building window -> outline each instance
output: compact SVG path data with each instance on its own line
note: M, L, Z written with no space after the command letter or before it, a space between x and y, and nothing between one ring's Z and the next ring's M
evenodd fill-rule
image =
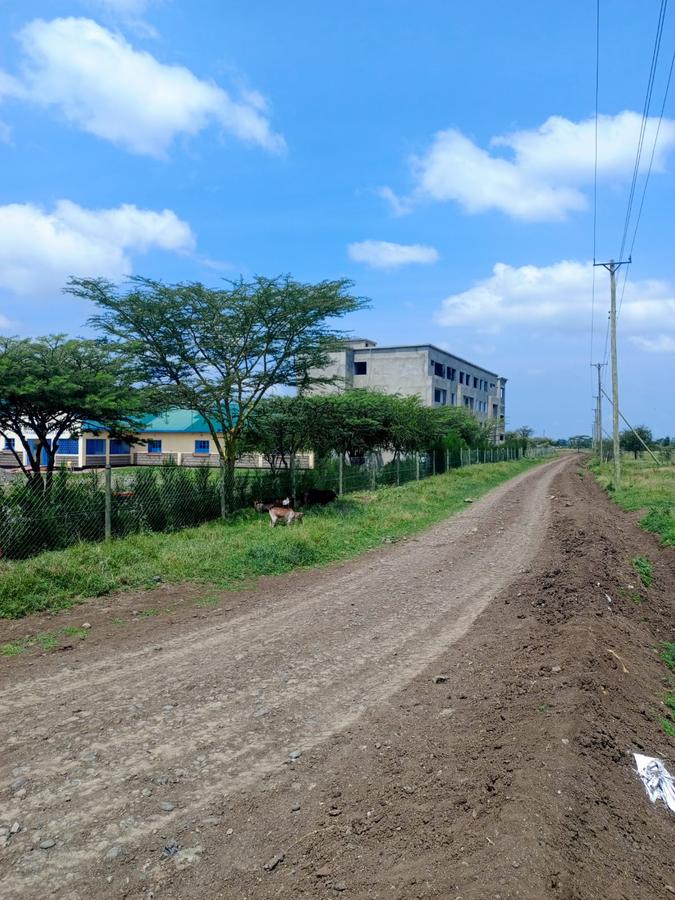
M4 449L7 450L13 450L15 446L15 439L13 438L7 438L7 436L4 440Z
M210 450L209 444L209 440L205 440L195 440L195 454L209 454ZM363 365L365 366L365 362Z
M464 384L464 375L463 371L460 370L459 373L459 382L460 384Z
M110 455L126 455L130 454L130 447L129 443L121 440L115 439L110 439Z
M450 396L450 404L454 406L456 401L456 397L455 393L451 393Z
M478 379L475 375L473 378L473 387L476 388L478 387Z
M434 365L434 374L439 377L445 377L445 366L441 363L436 362Z
M56 450L57 454L68 455L77 455L79 451L79 440L71 438L69 439L59 439L58 441Z
M106 449L105 439L96 439L88 438L86 441L86 455L105 455Z
M493 403L492 408L492 415L495 419L498 415L498 405Z
M447 391L444 389L435 388L434 393L434 402L441 405L445 405L447 402Z
M448 366L447 369L447 376L448 380L454 381L455 379L456 373L456 369L452 367Z
M162 441L159 439L150 439L147 445L148 453L158 454L162 452Z
M358 361L354 363L354 375L367 375L367 361Z
M470 409L474 409L474 399L473 397L465 396L464 399L464 406Z
M495 384L494 383L490 383L489 388L490 386L490 391L493 392L495 388Z

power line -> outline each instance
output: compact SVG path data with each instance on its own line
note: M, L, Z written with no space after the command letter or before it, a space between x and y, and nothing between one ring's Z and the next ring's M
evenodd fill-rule
M593 198L593 263L596 259L597 237L597 183L598 161L598 126L599 104L599 63L600 41L600 0L596 0L596 34L595 49L596 53L595 78L595 116L594 139L594 175ZM590 362L593 366L594 338L594 332L596 276L596 269L595 264L592 269L591 306L590 351ZM591 394L593 391L593 381L591 373Z
M636 242L637 234L641 219L647 189L652 169L660 131L673 73L675 66L675 47L672 54L661 107L653 141L649 162L641 197L630 247L629 256L631 256ZM619 303L618 315L620 315L628 274L628 269L626 269L624 276L621 295Z
M642 152L656 73L663 29L668 0L661 0L659 15L653 49L643 110L637 149L623 232L619 257L623 258L630 221L640 165Z
M629 229L644 142L655 79L668 0L661 0L649 71L647 86L643 108L635 160L625 219L624 224L619 259L623 257ZM646 191L647 179L643 189L640 207L631 245L631 250L634 245ZM608 316L602 361L607 361L607 355L610 332L610 320ZM628 266L624 274L619 309L624 296L628 273ZM667 88L657 129L657 138L663 113L667 92ZM652 149L649 170L650 174L656 143ZM668 87L671 80L669 74ZM629 265L632 260L629 255Z

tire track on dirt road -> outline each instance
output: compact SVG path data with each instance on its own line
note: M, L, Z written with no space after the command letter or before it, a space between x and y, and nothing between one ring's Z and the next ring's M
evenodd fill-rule
M172 820L195 819L215 796L224 797L278 769L294 750L305 752L398 691L468 630L480 611L534 558L549 520L551 479L569 462L563 459L537 467L501 486L454 517L390 549L318 572L302 594L281 579L263 615L260 606L221 623L203 625L186 634L163 639L160 647L99 655L78 669L54 671L45 676L22 675L2 692L0 715L7 729L0 773L8 800L3 818L23 826L4 851L4 888L10 896L34 897L65 890L74 898L92 896L90 874L112 845L141 851L154 832ZM57 841L48 851L38 847L44 839ZM7 790L18 780L27 780L16 792ZM97 885L96 896L105 896L105 886ZM163 812L161 801L174 806ZM130 877L143 878L138 868Z

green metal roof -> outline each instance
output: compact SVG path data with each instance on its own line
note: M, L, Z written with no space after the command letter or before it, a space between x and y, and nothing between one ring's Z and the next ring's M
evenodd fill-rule
M197 411L186 409L173 409L158 415L148 415L141 418L142 426L139 430L140 433L151 432L194 433L209 433L209 427L204 418Z

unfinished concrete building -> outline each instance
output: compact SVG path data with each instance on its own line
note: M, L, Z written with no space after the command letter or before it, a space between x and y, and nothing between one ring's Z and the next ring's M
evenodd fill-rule
M374 341L358 338L345 342L342 349L331 354L330 363L323 369L312 373L335 378L334 383L315 387L314 392L333 392L354 388L366 388L393 394L410 395L417 394L427 406L449 405L469 408L481 421L494 420L496 444L504 440L505 422L505 394L506 378L430 344L379 347Z

